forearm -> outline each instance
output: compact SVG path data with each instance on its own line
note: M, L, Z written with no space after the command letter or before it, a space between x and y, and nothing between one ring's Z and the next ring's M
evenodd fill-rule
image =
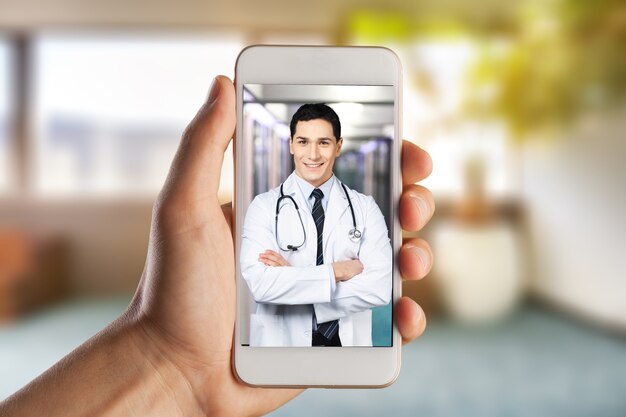
M186 415L202 414L183 376L154 349L149 346L149 340L134 321L125 316L112 324L64 358L55 365L5 401L0 404L0 416L73 416Z
M391 301L392 285L392 277L390 265L379 268L368 268L362 273L347 281L338 282L334 291L330 302L314 304L315 311L321 322L339 319L348 315L368 310L374 307L386 305Z
M311 304L330 301L331 293L334 288L334 277L331 265L324 265L303 267L293 266L284 266L274 267L262 266L257 263L250 263L242 266L242 274L247 283L253 299L258 303L293 305Z

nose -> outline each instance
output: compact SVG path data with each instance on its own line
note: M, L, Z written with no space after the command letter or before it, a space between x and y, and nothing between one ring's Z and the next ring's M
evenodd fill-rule
M320 155L319 150L317 144L312 144L311 148L310 146L309 158L312 160L316 160L318 159Z

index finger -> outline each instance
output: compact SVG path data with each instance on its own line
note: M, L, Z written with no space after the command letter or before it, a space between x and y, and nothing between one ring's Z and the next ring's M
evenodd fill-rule
M402 153L401 164L403 185L413 184L429 176L432 171L432 161L428 153L416 145L406 140L403 140L402 147Z

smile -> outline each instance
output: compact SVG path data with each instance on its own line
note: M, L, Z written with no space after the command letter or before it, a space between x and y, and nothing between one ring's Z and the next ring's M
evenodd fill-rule
M309 168L317 168L322 166L324 164L322 163L314 164L310 164L304 163L305 166Z

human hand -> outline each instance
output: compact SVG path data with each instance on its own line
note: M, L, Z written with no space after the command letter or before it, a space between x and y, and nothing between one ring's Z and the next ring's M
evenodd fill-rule
M298 389L268 389L254 388L241 384L234 375L231 367L236 295L234 247L231 227L232 213L230 206L221 208L217 195L223 157L235 127L235 92L230 80L221 76L215 79L209 97L185 131L164 186L155 204L146 263L136 294L125 314L32 383L0 405L0 415L78 415L104 413L124 415L145 413L163 415L257 415L266 413L285 403L302 391ZM405 141L402 150L402 175L404 186L399 208L400 223L405 230L414 231L424 227L435 209L430 191L413 183L428 176L431 170L431 158L417 146ZM419 238L404 242L397 259L403 279L420 279L428 273L432 264L432 253L427 243ZM403 296L395 305L394 316L404 343L413 340L423 332L426 322L423 311L413 300ZM75 401L88 397L91 401Z
M259 261L263 263L267 266L290 266L290 264L278 253L274 251L268 249L263 253L259 254Z
M357 259L352 260L339 261L332 264L336 282L342 281L346 281L359 274L363 271L363 264Z
M164 186L155 205L146 267L133 304L145 349L165 359L165 364L179 371L183 384L197 401L196 407L204 415L233 415L240 416L264 414L287 402L302 390L296 389L265 389L253 388L240 383L233 373L231 363L235 315L236 290L234 248L232 230L232 212L230 204L221 207L217 196L224 153L233 135L235 126L235 92L231 81L224 77L217 77L213 83L209 97L185 131Z
M231 210L222 211L217 198L222 161L235 126L235 94L231 83L226 77L218 77L214 82L209 100L205 103L187 129L173 163L166 183L155 207L146 269L134 302L137 306L138 318L147 337L148 349L157 349L169 363L181 371L203 410L207 414L227 408L234 415L263 414L294 398L301 390L252 388L239 383L231 368L232 337L235 319L235 304L234 251L231 228ZM406 230L418 230L429 220L434 209L431 195L425 188L410 184L427 176L432 168L428 154L406 141L403 147L402 170L405 187L400 203L400 221ZM428 273L432 260L430 248L423 240L411 240L402 247L398 259L401 272L406 279L419 279ZM397 324L404 341L409 341L421 334L425 326L424 314L414 301L404 297L396 305ZM266 259L279 263L271 253L266 252Z

